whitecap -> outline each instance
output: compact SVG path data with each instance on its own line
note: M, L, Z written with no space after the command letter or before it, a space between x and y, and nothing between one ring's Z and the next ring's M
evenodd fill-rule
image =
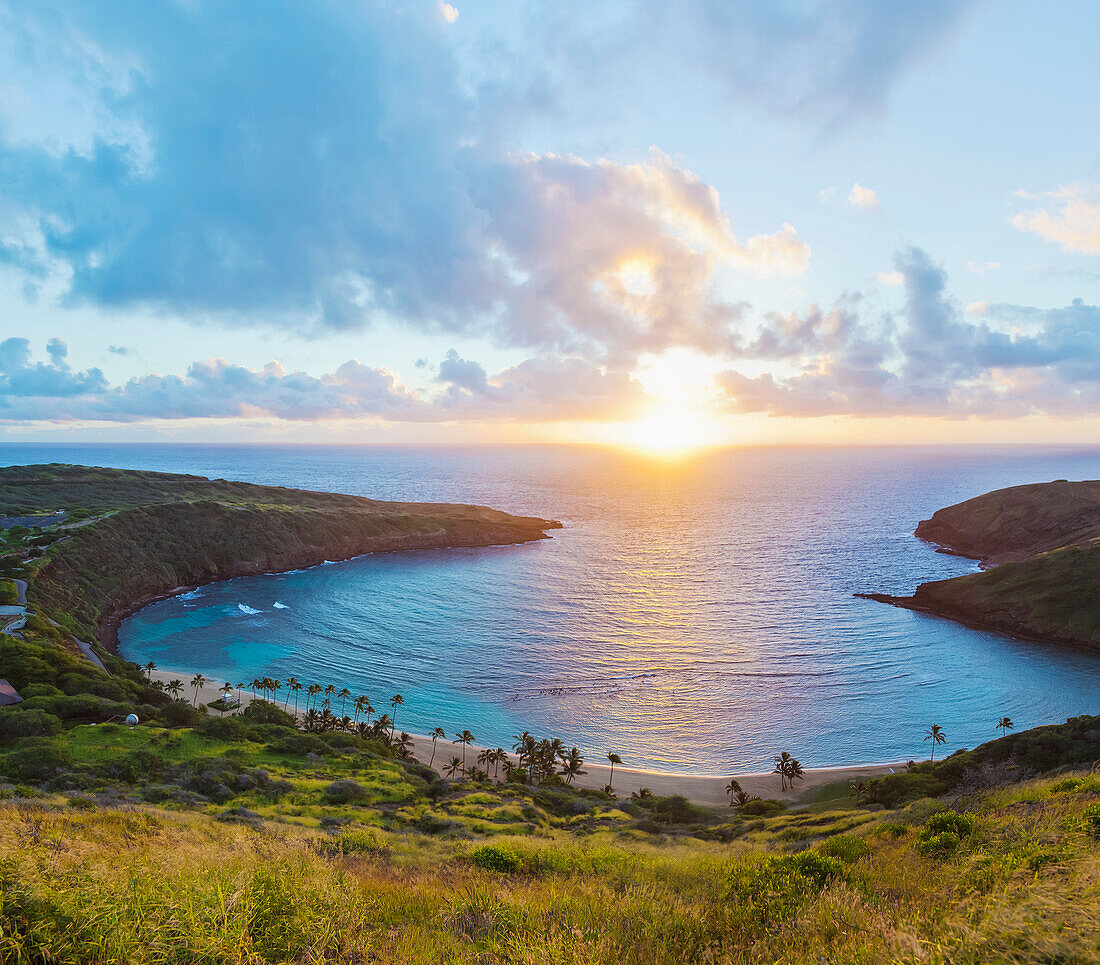
M273 608L278 609L289 609L289 606L277 601L273 603Z
M178 597L179 600L190 600L195 598L200 595L200 591L197 587L196 589L180 594Z
M256 609L252 608L242 603L238 603L238 609L243 613L251 615L259 613L263 611Z

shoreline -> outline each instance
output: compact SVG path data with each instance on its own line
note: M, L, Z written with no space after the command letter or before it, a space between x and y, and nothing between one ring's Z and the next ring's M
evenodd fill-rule
M434 532L423 545L382 546L345 555L336 552L316 561L302 561L284 568L254 568L247 564L241 564L242 571L228 575L224 574L178 586L163 592L146 595L106 613L99 623L97 638L99 643L112 654L120 657L118 632L122 622L129 617L154 604L196 590L201 587L248 577L283 575L331 564L348 562L368 556L379 554L455 549L485 549L495 547L518 546L554 538L543 531L540 535L522 539L473 541L451 541L430 542L431 537L440 535ZM565 529L558 520L544 520L547 529ZM411 537L397 537L408 541Z
M724 789L731 779L736 779L747 793L778 800L790 805L798 804L809 792L829 784L877 777L904 769L904 762L805 767L803 779L794 790L781 791L779 776L770 771L758 771L720 775L654 770L617 764L614 769L614 790L621 799L646 786L658 796L682 795L695 804L716 807L728 806L729 798ZM578 777L576 787L601 790L608 782L610 764L585 759L585 775ZM432 757L431 736L413 733L412 757L426 765ZM452 756L462 756L449 738L437 744L433 769L442 775L445 762ZM187 685L193 673L158 668L152 672L152 680L182 679L185 694L194 693ZM219 688L223 680L210 678L200 691L199 700L205 704L221 696ZM477 753L490 747L471 743L466 750L468 763L476 763ZM241 710L259 696L247 690L241 690Z

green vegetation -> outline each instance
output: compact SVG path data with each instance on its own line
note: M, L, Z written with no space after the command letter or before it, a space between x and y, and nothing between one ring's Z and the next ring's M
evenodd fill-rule
M968 557L998 564L993 568L976 574L922 584L911 597L876 597L885 601L1019 636L1100 648L1100 534L1100 481L1071 482L1062 481L1004 489L940 510L917 527L917 535Z
M469 507L417 507L147 473L36 467L0 471L0 513L25 516L63 509L76 529L7 529L0 564L29 577L36 612L19 638L0 636L0 671L26 699L0 711L0 963L403 963L1082 962L1100 961L1100 774L1100 716L1015 733L1008 717L989 724L999 739L883 778L818 788L792 806L748 794L731 778L729 808L709 808L642 789L621 801L612 789L577 789L585 758L554 738L517 733L512 750L475 750L470 730L432 732L432 756L442 739L452 781L409 757L409 735L395 731L404 698L394 694L385 714L345 688L263 677L203 694L204 677L153 683L153 664L140 668L104 651L105 674L79 652L70 632L93 634L119 608L182 583L229 574L242 564L270 569L350 544L394 546L418 538L476 541L535 538L547 524ZM798 759L781 752L774 762L784 788L803 777ZM239 711L242 688L263 695ZM933 757L944 729L928 729Z
M636 837L629 831L606 829L583 835L543 825L521 837L446 836L357 825L328 830L160 808L115 809L96 805L88 796L11 798L0 806L0 960L123 963L229 962L604 963L797 962L1092 962L1100 955L1098 855L1087 815L1097 813L1096 791L1062 790L1050 779L1022 783L981 798L966 815L941 810L920 821L880 811L856 832L824 838L797 850L775 839L732 845L690 838Z
M0 556L0 575L31 577L30 601L69 632L88 639L103 638L110 644L114 620L129 607L187 585L253 573L294 568L379 550L521 542L541 538L558 523L506 514L478 506L381 502L358 497L261 486L181 475L60 465L0 468L0 514L10 515L63 510L72 522L50 532L30 550L26 535L11 536L19 527L7 531L8 554Z

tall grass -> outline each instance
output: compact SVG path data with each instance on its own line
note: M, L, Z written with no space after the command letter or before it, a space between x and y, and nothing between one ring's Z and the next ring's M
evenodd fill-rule
M811 842L783 842L784 821L770 845L692 841L644 842L606 831L579 839L559 829L534 840L500 836L483 845L347 828L333 837L290 826L255 828L222 824L200 814L147 810L76 812L12 802L0 807L0 962L113 963L471 963L930 962L1090 962L1100 960L1100 858L1085 812L1100 796L1086 777L1080 783L1047 781L998 792L958 819L940 811L913 827L886 811L852 831ZM918 846L944 832L959 838L947 851Z

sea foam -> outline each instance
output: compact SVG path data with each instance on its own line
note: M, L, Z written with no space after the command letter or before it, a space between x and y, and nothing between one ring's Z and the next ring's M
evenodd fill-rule
M239 610L243 613L251 615L259 613L263 611L256 609L252 608L242 603L237 604Z

